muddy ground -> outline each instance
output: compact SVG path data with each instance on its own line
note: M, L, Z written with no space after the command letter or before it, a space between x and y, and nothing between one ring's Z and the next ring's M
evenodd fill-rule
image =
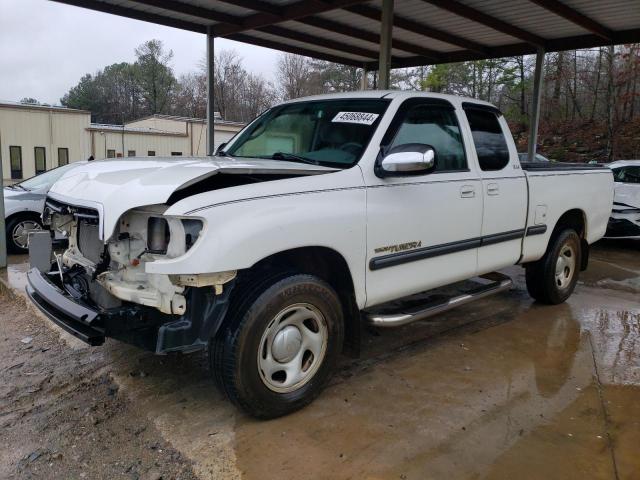
M584 272L574 295L566 304L551 307L534 304L524 290L522 270L516 267L505 271L517 281L513 290L434 318L395 330L366 332L361 359L344 358L330 386L310 407L284 418L266 422L252 420L229 404L212 385L203 355L157 357L111 340L93 349L64 334L60 340L44 320L16 300L0 299L0 478L138 478L267 479L569 479L640 479L640 243L604 243L595 246L589 270ZM19 297L24 280L24 265L13 264L7 275Z
M73 349L29 311L21 300L13 300L4 295L0 299L1 324L0 331L0 478L91 479L143 479L156 480L160 478L195 479L190 461L168 443L148 420L139 405L134 405L122 394L110 375L110 365L100 351L89 349ZM141 371L132 371L131 375L140 375Z

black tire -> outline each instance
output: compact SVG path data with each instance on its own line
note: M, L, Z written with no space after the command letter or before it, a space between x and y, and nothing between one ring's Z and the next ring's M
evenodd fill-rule
M35 214L18 214L10 219L6 224L6 239L8 252L16 254L24 254L28 253L28 247L16 243L14 237L14 232L23 222L34 222L42 229L42 223L39 217Z
M333 373L343 343L344 331L342 306L338 296L331 286L313 275L288 273L279 275L265 281L251 282L239 290L228 314L228 318L220 332L210 343L210 362L216 381L230 400L254 417L262 419L274 418L296 411L313 401L322 390ZM284 372L285 379L273 375L268 379L262 368L261 360L275 362L276 352L275 340L280 333L275 330L282 321L286 328L287 318L281 314L291 309L307 309L319 321L311 320L311 326L318 329L324 341L322 350L317 357L300 345L298 351L301 362L300 375L307 375L298 383L285 388L295 388L289 391L276 391L278 382L287 382L288 373ZM269 342L266 331L274 332L273 341ZM265 354L268 343L269 355ZM304 365L309 365L305 373ZM292 362L299 357L297 353Z
M553 305L563 303L572 293L578 280L581 263L581 243L578 235L573 229L565 229L554 233L544 256L539 260L526 265L525 272L527 289L531 297L542 303ZM566 264L561 273L556 276L556 267L561 253L564 257Z

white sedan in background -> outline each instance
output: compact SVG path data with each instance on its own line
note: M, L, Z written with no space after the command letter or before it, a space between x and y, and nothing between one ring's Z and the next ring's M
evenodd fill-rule
M613 171L614 181L614 196L612 213L609 222L605 238L631 238L640 239L640 160L619 160L607 165Z
M77 162L56 168L12 185L5 186L4 191L5 218L7 245L7 250L11 253L28 253L28 232L42 229L41 216L46 196L52 185L68 171L85 162Z

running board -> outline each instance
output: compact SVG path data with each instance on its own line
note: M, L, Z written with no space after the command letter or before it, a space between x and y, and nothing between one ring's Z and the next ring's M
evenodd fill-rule
M490 283L481 285L473 289L466 293L443 300L428 303L420 307L392 313L383 313L365 312L365 317L370 325L378 327L396 327L404 325L436 315L457 307L486 297L510 289L513 283L510 277L497 272L493 272L488 274L478 277L492 282Z

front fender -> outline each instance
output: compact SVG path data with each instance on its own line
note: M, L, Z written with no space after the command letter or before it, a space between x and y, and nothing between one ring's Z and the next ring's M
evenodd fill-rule
M358 306L364 305L365 296L364 283L366 255L366 193L363 186L265 197L222 204L199 211L197 215L205 220L205 228L195 245L184 255L177 258L157 260L146 264L146 271L150 273L179 274L210 273L250 268L261 260L281 251L304 247L325 247L336 251L345 259L352 275Z

